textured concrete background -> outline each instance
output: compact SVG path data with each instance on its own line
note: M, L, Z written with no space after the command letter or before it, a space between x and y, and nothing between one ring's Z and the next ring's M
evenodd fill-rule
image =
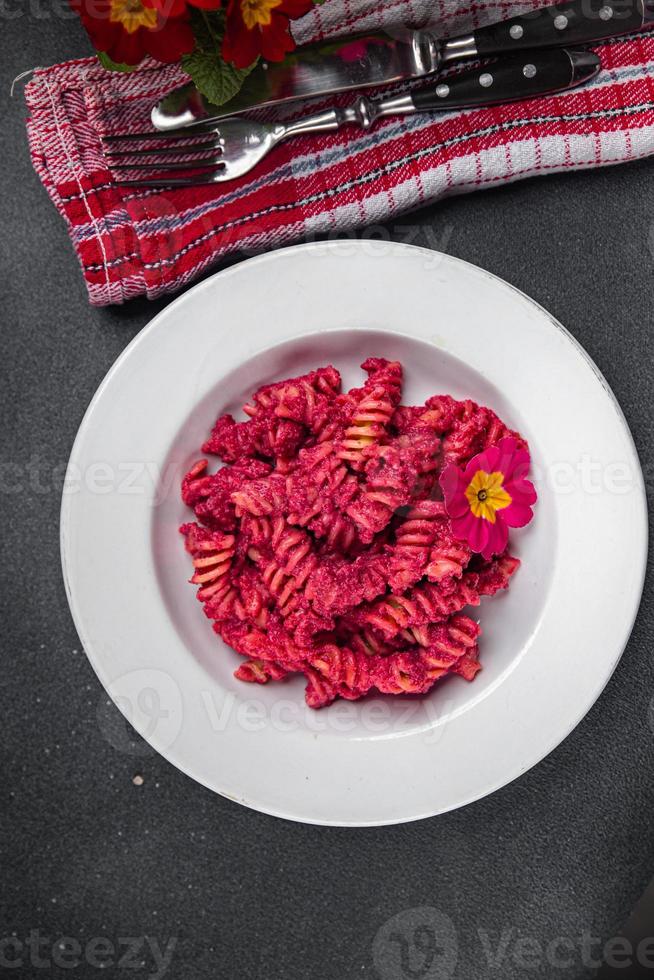
M490 798L444 817L387 829L341 830L295 825L248 811L201 788L131 737L106 699L82 651L68 612L59 566L58 527L61 476L80 420L96 387L123 347L164 304L135 302L121 309L91 310L65 228L29 166L21 91L9 101L9 83L21 70L87 53L87 42L76 22L46 17L35 3L1 26L2 164L1 172L2 460L22 467L22 488L3 482L2 632L2 896L1 957L23 957L13 976L98 976L134 977L152 977L170 939L174 939L167 976L187 980L242 977L270 980L346 980L379 976L381 980L578 977L590 975L582 962L613 934L654 872L654 734L651 727L653 607L650 584L627 653L602 697L576 731L536 769ZM387 226L390 237L444 249L500 275L541 302L573 332L603 371L621 403L645 464L654 463L653 373L654 161L601 172L551 177L450 201ZM75 944L56 952L68 936L82 945L82 964L65 970L56 960L74 961ZM34 930L32 954L4 940L13 935L23 943ZM132 936L134 955L117 967Z

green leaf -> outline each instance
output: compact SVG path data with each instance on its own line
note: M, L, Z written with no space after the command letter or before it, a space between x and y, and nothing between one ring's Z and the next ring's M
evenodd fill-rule
M221 11L213 12L199 11L193 18L193 30L196 41L195 50L190 54L182 57L182 67L191 77L198 90L214 105L220 106L234 97L240 90L244 81L257 62L245 69L238 69L224 61L221 54L222 41L224 33L224 17Z
M244 81L251 69L240 70L231 65L224 62L218 52L207 52L196 48L194 52L182 58L182 67L191 77L196 87L212 104L219 106L233 98L240 90Z
M113 61L105 52L99 51L96 52L98 59L103 67L108 70L120 72L130 72L135 70L139 65L130 65L123 63L118 63Z

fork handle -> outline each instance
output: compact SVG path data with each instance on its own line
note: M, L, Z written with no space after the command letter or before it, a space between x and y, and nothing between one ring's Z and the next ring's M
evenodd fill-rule
M316 133L333 131L350 122L355 123L359 120L349 116L350 109L342 109L334 108L286 122L275 127L273 134L274 141L278 142L289 137L310 133Z
M273 141L279 142L289 137L309 133L333 131L349 123L368 129L382 116L438 110L444 111L461 108L486 106L504 102L512 102L565 90L576 86L596 75L600 67L600 60L593 52L556 49L528 52L503 58L492 65L462 72L412 94L374 101L362 95L348 108L336 108L278 125L274 130Z

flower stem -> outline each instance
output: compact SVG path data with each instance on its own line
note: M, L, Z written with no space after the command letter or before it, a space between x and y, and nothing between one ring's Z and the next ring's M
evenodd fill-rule
M210 19L206 11L201 8L200 12L203 19L208 32L211 38L214 43L216 50L219 51L221 46L219 39L216 34Z

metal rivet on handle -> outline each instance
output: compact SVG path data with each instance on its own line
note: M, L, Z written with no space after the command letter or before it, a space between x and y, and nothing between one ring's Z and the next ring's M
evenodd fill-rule
M531 79L535 77L537 73L537 67L533 64L529 63L524 66L523 70L523 74L526 78Z
M488 73L485 73L480 76L479 81L482 87L487 88L491 87L494 80L492 74Z
M436 95L440 98L446 98L450 93L450 87L446 84L439 84L436 89Z
M557 30L563 30L567 27L569 22L567 15L561 14L555 17L554 21L554 25Z
M513 25L510 29L510 37L515 40L521 39L524 34L524 28L520 25Z
M608 21L612 18L614 14L614 10L609 6L603 6L599 11L599 16L602 21Z

